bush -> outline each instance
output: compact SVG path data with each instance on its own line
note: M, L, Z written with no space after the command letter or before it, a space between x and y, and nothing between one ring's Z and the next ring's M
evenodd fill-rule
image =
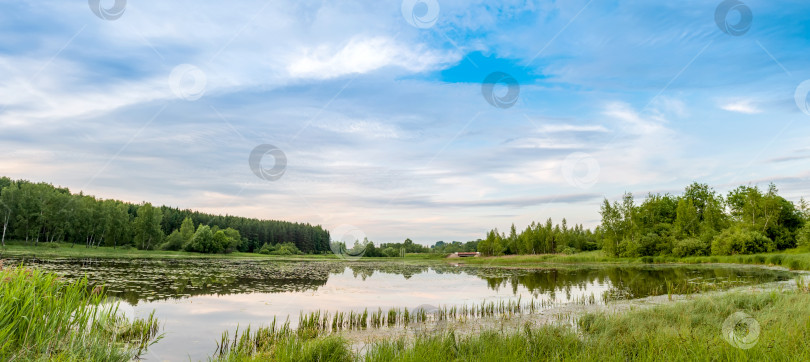
M762 234L756 231L749 231L737 226L725 230L716 236L712 242L711 251L713 255L724 255L747 254L766 252L774 251L775 247L774 242Z
M567 246L563 248L558 252L565 255L571 255L576 253L576 250L568 246Z
M709 250L709 246L703 241L699 239L695 238L687 238L682 240L676 240L672 251L673 255L677 257L694 256L702 256L707 255Z
M174 251L181 250L186 241L180 233L179 231L175 230L166 238L166 242L162 245L161 245L160 249Z
M796 237L798 246L802 249L806 250L810 249L810 222L806 222L803 228L798 230Z
M388 247L384 249L383 248L382 254L387 257L398 257L400 252L392 247Z
M301 255L303 254L291 241L286 243L276 244L275 245L267 243L262 246L257 252L261 254L270 255Z
M801 270L803 265L799 260L793 259L795 260L790 260L789 264L788 262L788 267L793 270Z

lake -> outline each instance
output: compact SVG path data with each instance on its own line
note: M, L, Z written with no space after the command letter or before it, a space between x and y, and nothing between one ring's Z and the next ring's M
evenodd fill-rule
M545 308L586 301L597 303L667 294L676 284L675 291L717 289L787 280L794 276L790 272L760 268L719 266L560 266L538 269L518 269L472 266L455 266L439 262L408 263L404 262L284 261L208 259L168 260L144 259L11 259L5 264L20 263L54 272L70 280L87 276L93 285L106 285L109 295L122 299L140 318L155 310L166 335L143 356L145 360L204 360L211 356L223 331L268 324L275 318L296 325L300 312L386 310L393 307L414 309L419 306L457 306L496 302L542 302Z

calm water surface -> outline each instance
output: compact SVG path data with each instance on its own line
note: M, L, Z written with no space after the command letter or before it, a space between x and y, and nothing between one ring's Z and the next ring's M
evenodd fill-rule
M134 307L137 316L147 316L153 309L164 327L165 337L142 356L148 360L204 360L212 354L222 331L267 324L275 318L282 321L288 318L294 327L300 312L323 310L328 312L398 307L410 309L424 304L438 306L472 304L521 298L524 303L532 300L571 303L577 299L593 297L600 303L608 300L637 298L667 293L666 283L733 286L756 284L790 279L793 275L788 272L751 268L680 266L588 267L520 270L497 268L453 266L442 264L417 265L393 262L362 262L304 261L289 262L241 260L61 259L17 259L25 264L52 271L70 279L87 276L91 283L107 285L109 294L122 299Z

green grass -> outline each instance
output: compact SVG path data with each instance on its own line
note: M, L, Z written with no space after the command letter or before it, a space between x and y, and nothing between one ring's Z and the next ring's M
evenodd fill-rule
M0 257L16 257L35 256L41 258L65 257L80 258L90 257L97 258L135 258L142 259L146 258L161 259L187 259L191 258L200 259L254 259L259 260L263 259L278 260L341 260L337 255L328 254L283 255L283 256L235 252L227 254L209 254L181 251L143 250L106 247L97 247L87 248L83 245L64 243L41 243L36 246L32 243L27 244L20 241L7 241L6 247L0 249ZM441 254L408 254L403 258L362 258L358 261L382 261L387 260L424 261L444 259L445 255Z
M71 283L60 280L55 274L20 267L4 268L0 262L0 360L130 361L158 339L159 326L152 313L147 319L126 320L118 311L117 305L106 304L104 289L98 288L90 290L86 279Z
M348 361L506 361L545 360L575 361L584 360L615 361L688 361L697 360L742 361L772 360L777 361L810 360L810 287L801 283L796 291L733 292L717 296L703 296L690 300L644 309L631 310L622 314L586 314L577 319L576 327L553 325L535 327L526 325L519 331L507 332L492 330L466 336L457 335L451 331L444 334L417 336L414 340L398 339L371 344L361 351L355 351L338 335L316 336L298 333L288 326L247 333L233 339L230 350L214 357L221 360ZM751 349L741 349L726 341L723 330L724 322L737 312L744 312L760 326L760 332ZM740 337L749 332L745 324L739 324L732 330Z
M672 256L641 257L635 258L622 258L606 256L602 251L592 251L569 255L555 254L527 255L518 255L456 259L448 259L447 262L460 263L471 265L498 266L533 267L545 264L656 264L673 263L692 264L715 263L738 264L748 264L772 266L781 266L793 270L810 270L810 252L796 249L778 252L744 255L686 257L680 258Z
M405 361L524 360L677 361L708 360L731 361L766 360L810 360L810 304L810 296L805 293L762 293L757 294L731 294L718 299L706 298L618 315L587 315L579 320L580 334L568 327L552 326L525 329L521 332L507 333L492 331L464 338L447 335L418 340L411 347L395 341L372 347L365 361ZM734 347L723 338L722 327L725 319L738 311L743 311L759 323L761 330L756 345L747 350ZM748 331L737 331L744 335Z

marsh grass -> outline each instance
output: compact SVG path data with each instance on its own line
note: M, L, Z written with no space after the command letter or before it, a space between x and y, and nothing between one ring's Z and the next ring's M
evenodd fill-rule
M153 315L146 319L137 319L131 322L117 314L117 308L100 308L106 297L102 288L89 289L87 279L67 283L53 274L21 267L4 268L0 265L0 339L0 360L88 360L127 361L136 357L159 338L159 326Z
M359 361L425 361L512 360L687 361L698 360L743 361L764 360L810 360L810 289L805 281L798 281L800 288L792 291L735 292L717 296L701 296L691 300L663 305L652 308L631 310L624 313L594 313L578 316L574 327L559 325L534 326L526 324L520 330L508 331L490 330L462 337L451 330L444 333L416 336L414 340L396 339L373 343L361 351L353 351L340 336L303 337L291 331L286 332L272 342L261 345L271 347L248 354L227 353L216 357L226 360L263 360L269 358L278 360ZM740 311L749 314L762 328L755 345L749 349L739 349L724 339L722 328L724 322L730 315ZM315 355L312 349L316 347L322 348L319 355Z

